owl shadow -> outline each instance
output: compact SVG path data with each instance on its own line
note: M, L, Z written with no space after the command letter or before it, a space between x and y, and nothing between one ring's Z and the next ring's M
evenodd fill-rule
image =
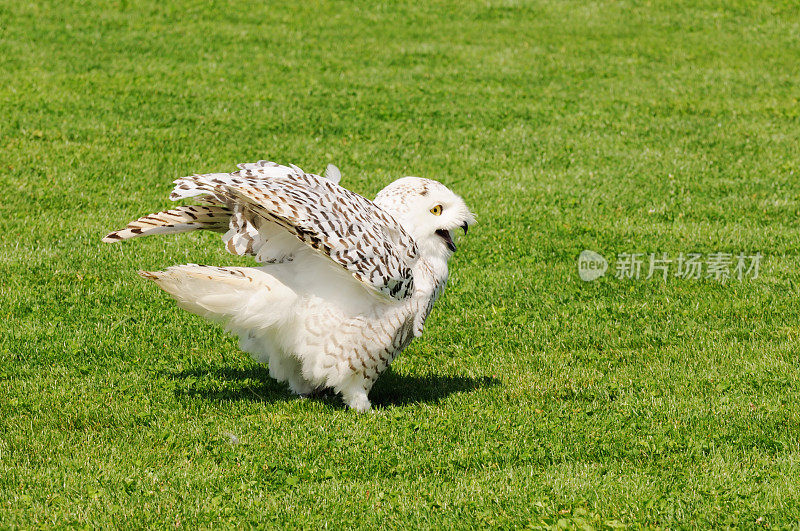
M497 386L501 383L497 378L486 376L479 377L451 376L433 374L419 375L398 374L390 368L376 382L369 396L373 404L379 407L403 406L415 403L437 403L451 395L475 391L479 389Z
M243 368L209 366L179 370L175 369L159 371L160 376L173 382L173 391L176 396L205 399L213 401L230 401L247 400L259 402L271 402L286 399L290 394L286 386L269 377L268 369L260 364L251 367Z
M165 371L161 375L175 383L174 390L175 396L195 397L216 401L231 401L246 400L258 402L273 402L295 398L286 385L272 379L266 367L261 364L246 368L218 367ZM402 406L415 403L436 403L453 394L468 392L499 385L500 381L493 377L480 377L448 376L431 374L425 375L399 375L390 368L377 381L370 394L370 399L376 407ZM340 398L330 390L311 397L337 408L344 408Z

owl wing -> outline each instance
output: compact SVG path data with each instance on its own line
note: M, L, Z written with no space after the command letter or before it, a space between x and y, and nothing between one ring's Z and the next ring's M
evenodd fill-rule
M351 273L353 277L375 290L398 300L408 297L413 289L412 267L418 258L418 249L413 239L392 216L369 200L340 186L333 180L304 172L295 166L288 167L265 161L239 165L240 171L227 174L195 175L178 179L170 198L174 201L194 196L229 216L229 230L224 236L228 250L237 254L252 254L263 263L291 259L298 245L307 245Z

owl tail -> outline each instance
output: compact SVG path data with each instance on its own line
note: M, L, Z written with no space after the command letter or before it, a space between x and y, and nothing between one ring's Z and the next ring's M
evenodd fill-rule
M272 326L287 318L288 310L297 297L296 293L274 277L259 269L244 267L231 267L225 268L192 264L170 267L163 271L139 271L140 276L153 281L161 288L175 298L179 306L188 311L224 325L231 331L264 329Z

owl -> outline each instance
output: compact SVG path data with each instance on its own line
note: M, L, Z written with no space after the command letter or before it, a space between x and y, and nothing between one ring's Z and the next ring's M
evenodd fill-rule
M331 164L323 177L268 161L238 165L238 172L195 175L175 180L171 200L195 199L196 203L144 216L103 238L103 242L116 242L140 236L203 230L220 232L227 251L237 255L251 255L260 264L256 267L220 267L192 264L169 267L162 271L139 271L141 276L156 283L185 309L220 324L239 338L240 347L269 368L269 375L304 397L330 388L340 394L345 404L358 412L370 411L369 392L379 376L411 341L422 334L424 322L448 280L448 260L455 251L454 234L460 229L466 232L476 219L460 197L435 180L407 176L389 184L371 201L339 185L340 171Z

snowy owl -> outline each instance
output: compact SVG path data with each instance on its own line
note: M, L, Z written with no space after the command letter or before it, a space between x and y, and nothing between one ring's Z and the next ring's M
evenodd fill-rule
M108 234L102 241L114 242L144 235L178 233L200 229L220 232L228 252L239 255L252 255L261 264L257 267L217 267L192 264L169 267L163 271L139 271L140 276L151 280L177 300L180 307L221 324L240 339L240 347L269 368L270 375L280 382L287 382L293 392L305 396L330 388L338 392L348 406L363 413L371 408L368 395L376 379L415 336L420 337L426 317L445 286L448 275L448 260L456 249L452 234L459 228L465 232L476 220L462 199L437 181L415 177L400 178L379 192L373 202L338 185L341 173L331 164L323 177L303 172L300 168L263 161L238 165L239 171L188 176L176 180L170 199L198 198L200 205L183 206L138 218L125 228Z

